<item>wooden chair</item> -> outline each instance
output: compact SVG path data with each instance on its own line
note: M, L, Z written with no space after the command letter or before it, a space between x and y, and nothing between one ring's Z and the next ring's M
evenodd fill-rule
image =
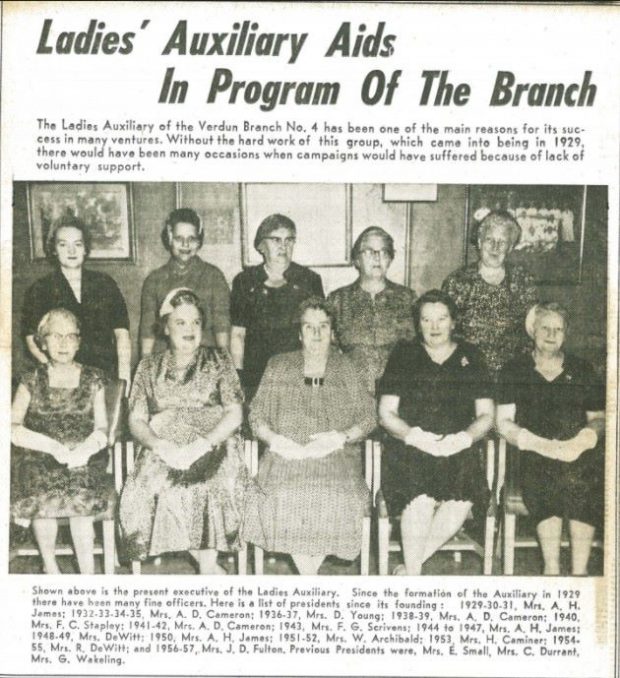
M520 478L520 450L507 444L506 439L499 437L499 457L501 502L502 512L502 527L500 531L502 535L503 555L503 575L514 575L515 553L515 548L539 548L539 543L535 533L527 535L518 535L518 517L524 518L529 515L523 500ZM561 548L570 547L570 542L564 532L561 541ZM592 544L593 548L603 548L603 542L599 539L595 539Z
M371 493L366 511L362 521L362 538L360 560L360 575L369 575L370 546L372 511L372 449L373 441L367 439L364 450L365 458L364 472L366 483ZM254 574L259 575L264 575L264 550L254 544ZM254 478L258 473L258 443L255 441L251 441L251 472Z
M117 460L121 457L120 445L121 411L126 385L125 380L112 380L106 385L105 396L108 424L107 448L110 456L108 471L114 473L115 488L118 492L121 475L117 470ZM102 529L102 541L96 539L94 547L94 555L103 555L103 568L105 574L114 574L116 561L115 538L115 523L112 511L97 515L93 519L95 523L101 523ZM12 553L12 557L31 556L39 556L39 550L33 543L25 546L14 549ZM65 545L59 544L54 551L57 556L73 556L73 549L71 545ZM59 526L68 526L69 518L57 518Z
M485 446L486 478L487 486L490 491L490 499L486 511L484 531L484 543L480 544L462 529L439 550L454 552L455 562L460 562L462 551L474 551L483 561L483 574L488 575L492 574L493 566L494 542L498 509L497 468L494 442L490 438L484 441ZM401 550L400 541L390 539L394 522L399 521L399 517L390 518L381 486L381 465L382 447L380 442L374 441L372 447L372 467L373 489L377 518L378 575L388 575L388 561L390 552L397 552Z
M128 441L125 459L126 474L134 473L136 452L133 441ZM237 564L237 575L243 575L247 574L247 544L243 543L242 548L238 551L236 556ZM252 473L252 451L253 441L249 440L244 440L244 461L249 472ZM137 575L141 575L141 561L134 559L131 563L132 574ZM161 556L153 559L155 566L160 566L161 562Z

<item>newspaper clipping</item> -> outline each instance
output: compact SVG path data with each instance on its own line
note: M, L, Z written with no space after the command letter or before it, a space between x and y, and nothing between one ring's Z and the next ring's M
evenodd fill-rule
M2 127L0 428L4 465L0 512L1 673L5 675L450 676L617 676L617 378L620 79L620 12L615 4L3 2L2 7Z

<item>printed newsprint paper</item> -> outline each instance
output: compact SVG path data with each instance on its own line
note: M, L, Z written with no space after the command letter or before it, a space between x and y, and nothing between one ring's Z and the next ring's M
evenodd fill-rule
M2 461L0 552L0 672L5 675L617 676L617 450L618 206L620 102L620 12L617 5L469 5L398 3L2 3L1 403ZM119 362L120 375L135 374L140 356L140 301L145 277L169 261L160 236L169 213L180 207L196 210L202 221L201 259L221 270L228 286L243 269L263 263L253 245L258 225L268 214L287 214L297 225L293 259L320 276L325 295L358 279L350 248L363 229L378 225L393 237L394 257L382 240L364 240L365 256L390 265L389 279L420 294L443 285L455 295L470 293L477 320L473 340L495 335L501 355L522 325L507 332L500 326L512 312L524 320L527 301L559 302L568 309L567 354L577 356L573 373L562 363L555 407L584 369L602 395L587 411L606 412L590 472L557 489L561 474L537 486L540 511L567 512L558 575L545 577L535 521L515 507L515 466L504 464L506 448L493 429L486 436L489 466L474 477L478 486L492 488L481 513L423 565L422 576L393 576L403 561L396 516L386 517L378 453L390 457L390 436L377 431L359 448L374 500L352 542L362 554L329 553L316 576L300 575L289 556L248 546L239 556L221 551L217 560L228 576L201 576L191 555L177 549L133 563L117 515L95 526L107 534L106 557L96 550L94 575L80 574L67 525L59 526L57 564L62 574L46 574L28 518L50 535L52 497L40 495L52 476L31 474L32 485L18 484L23 455L10 478L11 440L11 399L26 396L28 426L40 398L90 398L67 384L60 396L35 358L53 345L74 346L71 335L29 344L59 279L77 311L97 297L96 312L122 316L123 301L110 301L120 291L128 312L131 359ZM101 281L76 293L45 256L45 238L62 215L85 220L94 236L81 280ZM508 210L520 225L520 239L508 242L501 227L482 243L498 256L500 275L494 283L481 281L475 227L490 210ZM351 343L380 344L399 309L380 310L370 297L349 319ZM304 539L343 523L339 505L325 514L326 486L319 485ZM118 490L133 474L127 465L132 447L123 409L115 472ZM172 234L178 249L198 247L188 217ZM233 308L233 339L250 342L251 334ZM145 493L129 518L149 520L153 509ZM271 518L274 525L295 519L294 510L285 501ZM126 323L101 328L114 335L121 358ZM492 299L499 287L514 296L500 310ZM604 504L587 564L583 563L598 509ZM285 500L293 503L312 491L297 477L298 489ZM564 323L556 311L536 316L538 337L545 318ZM69 501L70 487L56 487L56 504ZM308 377L314 398L330 390ZM106 355L84 342L81 349L104 361ZM351 406L352 394L334 403L333 411ZM395 550L384 551L390 520ZM295 420L306 427L308 413L300 410ZM531 376L526 368L516 381L523 386ZM158 537L174 545L175 530ZM103 488L85 489L87 502ZM472 369L465 354L457 367ZM454 483L450 473L433 482ZM375 310L386 319L373 327ZM72 426L50 418L58 430ZM80 230L64 227L69 240Z

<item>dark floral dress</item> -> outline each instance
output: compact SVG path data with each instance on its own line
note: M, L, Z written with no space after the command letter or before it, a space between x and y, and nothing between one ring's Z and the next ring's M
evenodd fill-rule
M340 348L356 362L366 377L370 393L375 393L376 381L382 376L391 351L400 340L412 340L415 335L413 316L413 308L416 298L415 292L409 288L399 285L388 280L384 290L374 296L362 289L359 280L352 284L338 289L329 295L328 300L334 309L335 317L335 330Z
M106 473L108 454L106 448L91 456L86 465L70 469L49 454L13 446L11 454L11 519L20 526L27 526L32 519L98 515L113 516L115 501L113 477ZM50 388L47 367L41 366L23 377L21 383L29 391L31 399L24 423L25 427L59 441L71 449L86 439L94 431L94 402L96 394L104 387L104 374L96 368L82 366L77 389Z
M498 285L489 284L480 275L477 261L449 275L441 287L454 301L458 309L457 324L457 333L459 337L477 346L482 352L490 373L496 379L501 368L511 359L524 352L529 345L524 326L526 313L538 300L538 294L532 276L521 266L507 264L505 279Z
M120 520L130 559L141 559L167 552L212 548L223 551L238 549L244 496L249 481L240 436L235 434L217 448L207 453L186 470L171 468L153 450L143 449L138 458L134 474L128 477L120 498ZM237 375L228 353L222 349L200 347L193 362L181 371L175 369L172 354L168 351L148 356L140 362L134 380L129 403L130 411L141 415L159 437L182 446L210 433L221 419L226 405L242 402L243 398Z

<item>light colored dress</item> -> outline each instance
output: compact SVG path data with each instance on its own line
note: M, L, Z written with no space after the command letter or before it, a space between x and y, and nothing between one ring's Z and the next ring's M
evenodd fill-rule
M369 501L369 491L363 479L360 446L353 443L320 459L289 460L269 450L262 459L257 480L260 492L248 494L244 539L270 551L316 555L332 554L347 560L353 560L360 552L362 519ZM366 436L376 425L375 404L353 362L335 350L330 353L322 385L307 384L303 374L304 361L301 351L274 356L270 360L251 408L250 421L254 430L262 424L302 445L307 444L314 433L336 430L343 431L357 424Z
M171 469L153 450L143 449L137 461L135 472L127 480L120 499L120 519L128 556L132 559L141 559L167 552L211 548L224 551L239 549L239 534L244 496L248 479L240 438L236 433L217 448L207 453L186 470ZM141 361L136 372L129 403L131 413L140 415L160 437L182 446L210 433L222 418L225 405L242 402L242 395L236 372L228 353L221 349L200 347L193 362L181 371L176 369L170 351L148 356Z

